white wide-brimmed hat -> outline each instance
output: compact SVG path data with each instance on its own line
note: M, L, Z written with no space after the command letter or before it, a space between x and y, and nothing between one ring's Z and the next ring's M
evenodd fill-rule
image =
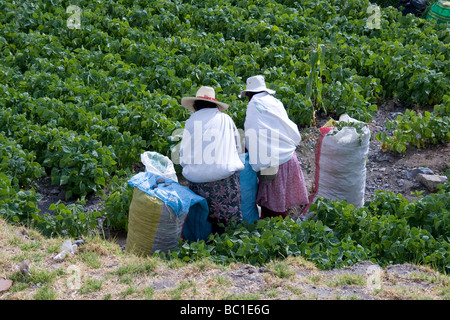
M240 97L245 97L247 92L259 92L264 91L272 95L275 94L275 91L268 88L266 86L264 77L261 75L257 75L255 76L249 77L246 82L246 89L241 92L239 96Z
M215 99L215 90L211 87L206 86L202 86L197 92L195 97L185 97L181 99L181 102L182 106L191 111L195 111L193 105L196 100L199 100L208 101L216 104L218 109L221 111L225 111L229 106L229 105L219 101Z

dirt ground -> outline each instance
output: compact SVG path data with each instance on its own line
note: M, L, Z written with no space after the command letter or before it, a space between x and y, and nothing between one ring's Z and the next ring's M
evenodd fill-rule
M185 264L175 267L159 262L149 273L133 276L132 280L122 281L116 272L138 257L123 256L127 233L114 233L114 238L109 241L116 251L110 252L100 248L95 244L87 244L80 252L100 251L100 265L95 267L87 265L83 258L72 257L70 261L57 264L51 259L57 252L49 254L47 249L41 249L46 257L36 262L36 269L48 269L52 270L66 266L70 263L80 265L87 278L102 281L103 287L98 291L72 291L59 283L68 277L63 276L53 287L58 292L57 299L148 299L161 299L250 299L267 300L272 299L285 300L296 299L333 300L348 299L371 300L419 299L446 300L450 299L450 284L449 277L429 268L409 264L395 265L381 268L366 260L353 266L327 271L320 271L308 262L300 258L289 258L282 262L275 262L263 267L239 264L235 264L225 267L203 263ZM425 196L429 191L408 174L417 167L427 167L437 174L443 174L448 168L450 153L450 144L434 146L421 150L413 148L402 154L381 151L380 142L375 139L376 133L383 131L386 119L394 119L405 110L405 106L391 101L380 109L377 115L369 124L371 132L366 178L365 199L369 200L377 189L389 190L398 193L411 200L416 199L415 191L422 191ZM0 279L8 277L16 268L18 256L27 255L20 251L24 244L12 245L12 238L24 238L20 241L30 242L32 238L23 236L28 232L15 230L0 233ZM314 175L314 150L318 135L317 127L301 130L303 140L297 152L308 186L311 187ZM43 197L38 206L44 212L48 212L48 206L59 200L64 202L64 190L56 186L51 186L49 178L39 180L39 191ZM9 291L0 293L0 299L29 299L39 288L35 285L18 292ZM86 202L87 209L101 210L103 205L102 197L87 197ZM322 117L319 121L319 125L325 123L330 117ZM126 281L133 290L127 289ZM40 238L45 247L46 240ZM130 294L124 294L125 290L129 290ZM147 263L139 260L140 265Z

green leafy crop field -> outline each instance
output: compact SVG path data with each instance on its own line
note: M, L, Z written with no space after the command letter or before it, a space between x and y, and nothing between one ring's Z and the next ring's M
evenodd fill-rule
M95 225L96 218L103 217L108 226L126 228L128 207L131 200L131 191L127 184L142 151L153 150L169 156L174 143L170 138L174 130L182 128L189 114L180 104L181 97L191 95L202 85L214 86L218 99L231 105L227 111L239 128L243 127L246 102L238 97L247 77L261 73L284 104L290 117L302 128L315 125L317 116L337 116L347 112L353 118L369 122L386 99L394 99L428 110L425 114L410 110L388 126L396 131L392 136L379 134L384 149L402 153L409 146L418 147L449 142L450 35L448 26L410 15L404 16L394 7L380 7L380 19L368 11L370 3L366 0L241 1L121 0L0 0L0 215L11 222L31 224L47 235L79 236ZM251 264L298 254L309 258L325 268L351 264L364 259L371 259L383 264L411 261L425 263L446 272L450 266L448 185L438 193L415 203L407 203L399 196L383 194L359 211L349 208L346 204L320 202L316 219L299 224L291 221L261 221L252 226L234 226L224 238L214 240L214 248L204 243L185 244L169 256L189 260L195 259L195 255L212 256L221 261L246 259ZM65 187L66 200L83 199L92 193L105 198L105 210L84 212L82 204L52 205L54 216L38 214L36 180L50 176L52 184ZM379 27L370 23L378 18Z

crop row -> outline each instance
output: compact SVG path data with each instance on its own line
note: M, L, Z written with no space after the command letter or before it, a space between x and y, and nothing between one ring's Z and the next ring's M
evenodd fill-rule
M193 261L207 258L217 262L241 262L261 265L271 260L300 255L313 262L321 269L329 269L352 265L363 260L370 260L382 266L406 262L429 265L443 272L448 272L450 268L450 229L449 184L447 183L439 193L426 196L419 200L410 202L401 196L388 191L378 191L374 197L362 207L357 209L343 201L332 201L321 198L311 206L312 218L298 221L278 218L260 220L251 223L245 222L228 226L225 234L210 236L207 242L203 241L184 243L163 256L169 259L180 259L184 261Z

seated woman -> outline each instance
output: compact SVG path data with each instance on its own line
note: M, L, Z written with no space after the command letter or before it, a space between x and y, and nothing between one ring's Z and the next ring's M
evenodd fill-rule
M180 148L180 164L183 168L182 175L188 180L190 189L207 200L209 211L208 221L212 223L212 232L221 234L224 230L218 224L228 225L234 218L237 222L242 220L239 171L244 169L244 165L238 156L241 152L240 135L231 117L223 112L228 108L227 104L215 100L215 92L213 88L204 86L198 90L195 97L186 97L181 100L182 106L194 112L186 121Z
M296 149L301 140L301 136L296 124L290 120L282 102L274 97L275 91L267 88L263 76L259 75L247 79L246 89L241 92L241 97L247 97L249 101L247 106L245 124L246 147L249 152L250 163L254 171L259 172L259 181L257 197L257 203L261 208L261 218L280 216L284 218L287 214L287 208L308 204L308 195L303 173L296 154Z

